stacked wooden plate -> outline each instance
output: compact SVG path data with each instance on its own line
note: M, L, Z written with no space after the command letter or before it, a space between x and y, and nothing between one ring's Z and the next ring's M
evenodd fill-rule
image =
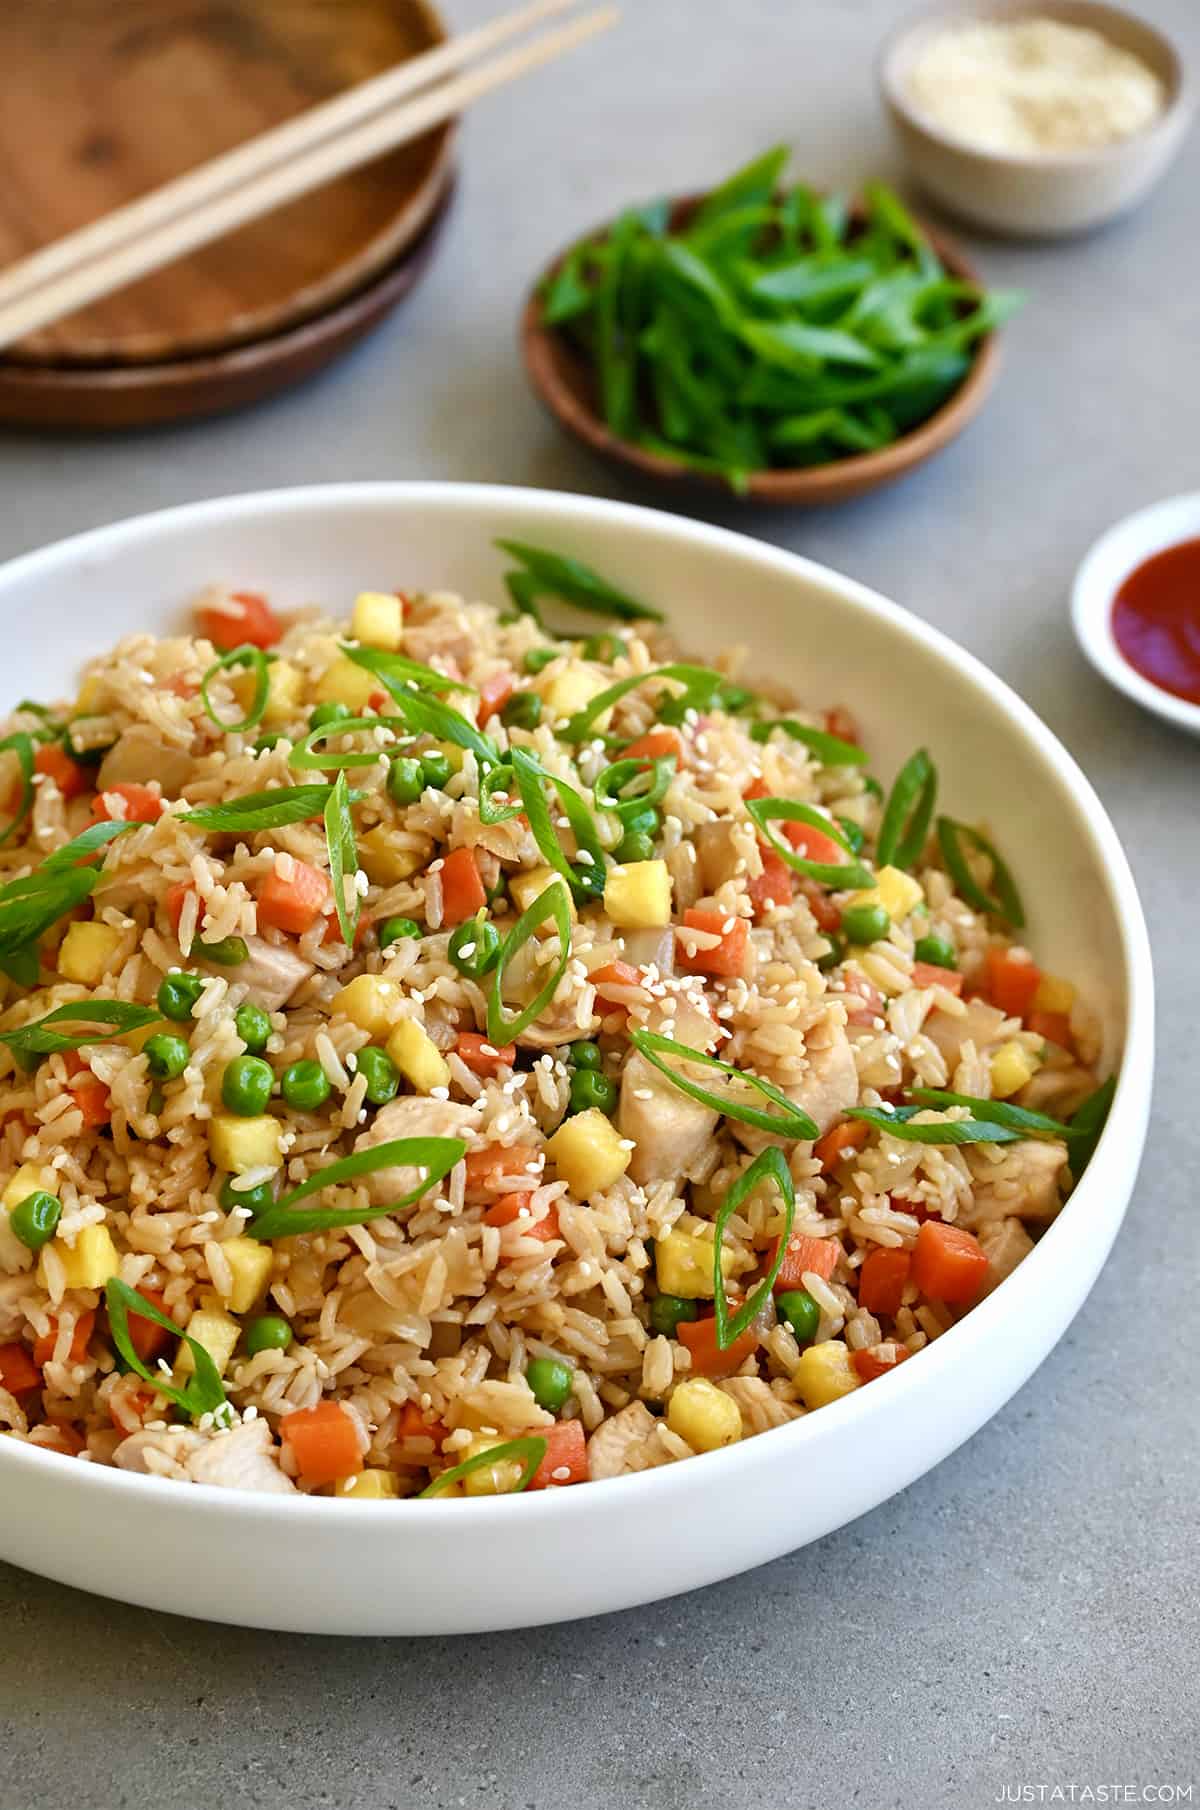
M0 11L0 267L303 110L445 40L445 28L427 0L25 0ZM0 358L0 422L21 426L99 428L134 427L227 410L259 399L317 370L372 327L409 293L429 261L452 192L454 127L450 124L22 341Z

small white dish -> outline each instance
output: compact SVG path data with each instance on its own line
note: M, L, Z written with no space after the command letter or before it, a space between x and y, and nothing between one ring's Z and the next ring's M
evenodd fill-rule
M1132 208L1145 197L1168 167L1186 134L1195 110L1195 94L1179 48L1161 31L1133 12L1095 0L958 0L954 5L940 4L902 24L885 42L878 68L879 89L897 139L917 180L939 203L958 216L999 234L1051 238L1089 230ZM983 20L1004 22L1030 16L1045 17L1096 31L1117 46L1138 56L1162 81L1167 95L1163 111L1148 128L1116 142L1067 153L1039 156L986 150L942 130L910 97L910 71L931 38L955 27Z
M1119 521L1093 544L1077 571L1072 590L1072 618L1076 636L1086 657L1102 676L1140 705L1193 735L1200 736L1200 706L1169 693L1142 676L1127 661L1115 639L1112 623L1113 602L1124 580L1148 558L1182 542L1200 537L1200 491L1162 500Z
M326 1634L449 1634L522 1626L621 1609L725 1578L821 1537L906 1487L968 1438L1028 1379L1072 1322L1111 1248L1132 1191L1147 1129L1154 1053L1153 979L1147 926L1117 833L1084 775L1046 726L987 668L921 620L858 583L811 561L706 524L614 502L514 488L433 482L332 485L207 501L103 528L25 556L0 569L0 622L9 625L4 697L60 695L87 657L131 632L177 630L198 587L214 580L254 585L288 608L318 600L336 609L385 574L493 599L503 596L498 537L510 536L570 553L663 605L691 653L713 653L734 635L752 647L751 672L769 669L810 699L844 702L868 729L870 748L887 775L926 737L940 767L946 810L989 825L1020 881L1037 958L1074 982L1097 1014L1104 1046L1100 1067L1119 1081L1096 1157L1061 1213L1012 1276L911 1362L813 1415L720 1451L634 1475L530 1496L360 1503L177 1483L77 1460L0 1436L0 1559L84 1589L169 1612L248 1625ZM975 1465L975 1513L986 1519L991 1478Z

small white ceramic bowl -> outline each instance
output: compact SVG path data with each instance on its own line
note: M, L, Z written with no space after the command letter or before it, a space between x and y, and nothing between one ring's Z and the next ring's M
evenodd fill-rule
M1170 694L1146 679L1128 663L1114 637L1112 623L1113 601L1125 578L1150 557L1182 542L1200 537L1200 493L1190 493L1161 501L1135 513L1114 525L1092 546L1077 571L1072 590L1072 620L1083 653L1102 676L1142 706L1192 734L1200 736L1200 705Z
M1080 232L1108 221L1136 205L1161 177L1180 145L1194 114L1195 95L1179 52L1166 36L1135 14L1094 0L961 0L955 5L940 5L900 26L885 43L878 70L881 94L895 133L916 178L935 199L958 216L1001 234L1048 238ZM1167 92L1164 110L1149 128L1126 139L1093 149L1041 157L980 149L942 130L911 99L908 73L929 41L949 28L976 20L1010 20L1028 16L1045 17L1095 30L1121 48L1134 53L1159 76Z
M0 1558L89 1590L176 1613L287 1630L368 1635L467 1632L566 1619L626 1607L724 1578L820 1537L905 1487L964 1441L1020 1387L1068 1327L1108 1254L1130 1195L1146 1133L1153 1054L1153 986L1147 933L1132 877L1111 823L1082 773L1043 723L980 663L898 606L817 564L701 523L581 496L436 483L337 486L220 500L125 522L24 557L0 571L0 619L10 624L4 680L8 697L59 695L85 658L135 630L177 630L198 588L226 580L266 591L282 609L316 600L344 610L357 591L386 582L502 598L500 535L571 553L667 609L689 651L710 654L732 639L752 645L752 664L817 702L845 702L863 725L880 773L889 777L920 741L934 752L947 812L988 823L1024 890L1031 946L1049 967L1070 977L1097 1010L1119 1086L1097 1156L1077 1191L1027 1260L964 1320L909 1363L812 1416L722 1451L632 1477L507 1499L378 1503L257 1495L131 1475L0 1438ZM986 1517L987 1476L977 1475L979 1512Z

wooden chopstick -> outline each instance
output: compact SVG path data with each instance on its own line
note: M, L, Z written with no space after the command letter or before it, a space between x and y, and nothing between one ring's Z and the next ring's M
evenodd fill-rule
M603 7L400 105L361 100L366 90L403 81L402 95L427 84L431 58L442 72L460 63L485 33L489 45L570 4L572 0L535 0L532 5L338 97L17 263L0 277L0 348L386 153L448 119L485 94L545 65L616 23L620 13L612 6ZM237 165L232 185L227 176L231 160ZM131 212L140 215L132 231L128 224ZM331 128L329 110L338 110ZM41 266L30 281L31 266Z
M158 187L152 192L63 237L0 272L0 309L89 258L113 252L120 245L256 177L272 167L355 125L456 70L473 58L576 4L576 0L533 0L524 6L364 82Z

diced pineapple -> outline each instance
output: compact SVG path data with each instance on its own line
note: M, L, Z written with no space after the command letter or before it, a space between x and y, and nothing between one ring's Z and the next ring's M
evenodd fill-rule
M549 865L543 865L515 874L509 878L509 891L522 913L543 893L553 884L560 885L565 897L569 918L572 923L577 922L577 913L572 895L562 875ZM539 934L553 934L555 930L553 917L546 917L538 927Z
M1070 1013L1075 1001L1076 990L1073 984L1062 978L1044 972L1039 982L1033 1001L1034 1008L1042 1012L1066 1015Z
M691 1299L714 1297L714 1243L712 1238L674 1229L655 1242L655 1266L658 1286L661 1292ZM734 1253L722 1247L721 1261L723 1274L728 1275L734 1262Z
M698 1452L713 1451L737 1442L742 1436L741 1414L736 1402L705 1378L688 1378L675 1387L668 1405L667 1420L669 1428Z
M559 1178L566 1181L572 1194L582 1201L612 1186L627 1169L632 1152L624 1148L619 1134L607 1117L598 1108L590 1108L567 1119L548 1141L545 1147L546 1154L554 1164Z
M860 1385L860 1380L853 1367L848 1346L838 1339L805 1348L793 1375L793 1380L807 1408L814 1409L824 1406L850 1393Z
M218 1305L198 1307L192 1314L186 1329L188 1335L206 1349L220 1375L224 1374L241 1335L240 1323ZM184 1376L194 1373L195 1365L191 1350L185 1339L181 1339L175 1363L175 1376Z
M392 1029L387 1039L386 1052L399 1071L407 1078L418 1093L427 1094L435 1087L448 1087L451 1079L450 1071L442 1056L422 1026L412 1019L402 1019Z
M98 985L123 942L122 933L113 927L97 922L72 922L60 946L57 963L58 971L62 978L87 986Z
M359 838L358 849L360 864L372 882L381 886L391 886L409 878L425 866L429 857L427 848L423 850L397 844L394 831L381 824Z
M437 752L443 755L449 764L452 773L457 773L461 771L464 763L466 751L458 744L448 741L436 741L431 744L430 752ZM470 720L474 720L477 700L473 701L466 695L450 706L458 709L460 714L466 714ZM463 707L464 703L466 708L464 713Z
M355 601L351 619L351 636L363 645L391 652L399 651L402 639L403 610L400 598L393 594L366 591L359 594Z
M92 673L85 676L78 693L73 715L90 715L95 713L100 702L103 692L103 681L98 674Z
M280 657L268 665L268 688L262 723L269 729L300 715L305 683L304 675L295 665ZM245 669L230 675L230 686L243 712L248 714L252 707L256 690L256 675L252 669Z
M6 1210L11 1211L32 1193L43 1191L58 1196L58 1175L52 1168L26 1163L18 1168L4 1189L0 1202Z
M257 1167L275 1168L280 1165L282 1128L279 1121L268 1115L245 1117L224 1113L215 1113L210 1121L208 1134L210 1155L215 1167L236 1175Z
M115 1245L106 1227L102 1225L89 1225L78 1231L73 1247L60 1238L53 1240L52 1248L61 1260L65 1271L67 1288L100 1289L119 1271L120 1261ZM44 1259L39 1259L38 1280L46 1286Z
M342 988L335 997L334 1010L341 1013L372 1037L383 1035L398 1012L401 998L400 988L396 983L381 976L362 974Z
M1001 1045L994 1053L991 1062L991 1074L992 1094L999 1099L1005 1099L1016 1093L1030 1081L1037 1070L1038 1065L1037 1058L1018 1041L1012 1040Z
M672 880L666 861L655 859L614 866L607 871L604 895L604 909L611 923L618 928L662 928L669 924L671 917Z
M366 1469L353 1476L340 1479L335 1482L333 1492L336 1497L361 1500L390 1500L398 1498L399 1492L397 1477L392 1472L378 1469Z
M343 655L336 659L317 681L313 691L315 702L336 702L344 704L357 715L365 711L372 695L384 689L376 676Z
M235 1314L245 1313L252 1307L266 1289L273 1268L273 1253L271 1245L245 1236L235 1236L223 1242L219 1247L229 1263L233 1276L233 1289L228 1302L229 1309Z
M513 1492L520 1480L525 1466L521 1458L506 1458L489 1465L481 1465L462 1479L462 1488L467 1496L485 1496ZM474 1440L459 1456L455 1462L460 1463L507 1443L504 1438L482 1437Z
M570 666L558 672L545 674L533 687L541 697L545 717L551 721L562 721L581 711L608 686L609 680L577 666ZM597 718L593 726L595 733L602 734L608 726L611 712L606 710Z
M924 899L923 888L912 876L894 867L886 866L877 871L875 886L854 893L849 902L853 905L882 905L893 922L902 922Z

